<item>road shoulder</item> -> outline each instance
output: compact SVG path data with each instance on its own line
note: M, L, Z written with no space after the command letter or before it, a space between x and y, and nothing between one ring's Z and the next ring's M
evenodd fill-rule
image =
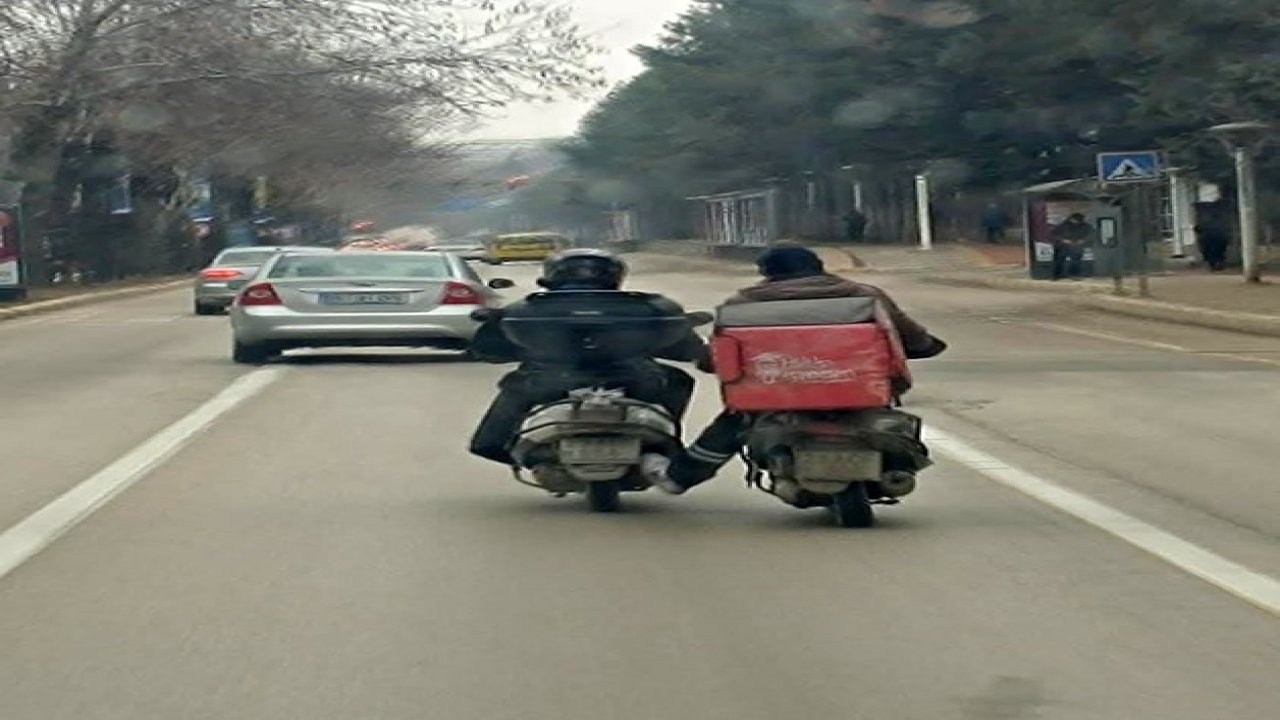
M190 278L161 280L144 284L105 290L90 290L54 299L0 305L0 321L9 320L32 315L57 311L128 298L175 289L191 283Z
M1280 315L1217 309L1169 301L1113 295L1109 287L1101 283L1057 283L1005 276L992 273L947 273L920 278L925 282L948 286L984 288L996 290L1062 295L1075 305L1105 312L1198 327L1274 337L1280 337Z

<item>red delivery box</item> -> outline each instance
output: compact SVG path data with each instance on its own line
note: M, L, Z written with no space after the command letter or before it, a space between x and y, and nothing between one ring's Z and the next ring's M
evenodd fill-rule
M861 297L751 303L721 307L711 350L727 409L750 412L859 409L891 406L895 379L909 380L905 352L887 314L877 299Z

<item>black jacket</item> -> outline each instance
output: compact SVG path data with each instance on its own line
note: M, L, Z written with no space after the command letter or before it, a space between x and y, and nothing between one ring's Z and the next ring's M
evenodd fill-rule
M496 312L481 325L471 345L471 352L480 360L494 364L521 363L528 369L543 366L557 367L577 364L577 357L565 357L563 363L547 358L533 358L522 348L508 338L502 327L502 319L506 314L521 315L528 308L529 302L528 297ZM670 345L658 349L648 358L685 362L704 362L708 355L706 344L691 326L681 339ZM651 314L662 317L684 317L685 309L670 299L652 294L647 300ZM565 302L573 302L573 297L566 292ZM584 309L598 309L594 304L585 304ZM583 303L596 303L594 299L584 298Z

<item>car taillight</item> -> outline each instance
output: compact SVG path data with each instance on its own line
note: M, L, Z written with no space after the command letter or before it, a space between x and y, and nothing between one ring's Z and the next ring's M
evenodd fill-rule
M268 283L260 283L245 288L237 298L237 303L242 306L257 306L280 305L282 301L273 286Z
M484 301L481 295L474 289L468 285L456 282L448 282L445 286L441 302L441 304L448 305L481 305Z
M200 271L199 277L208 280L228 280L242 276L241 271L233 269L219 268L211 268Z

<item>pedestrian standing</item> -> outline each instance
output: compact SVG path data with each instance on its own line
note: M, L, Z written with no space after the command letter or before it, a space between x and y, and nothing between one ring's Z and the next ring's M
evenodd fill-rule
M998 244L1004 240L1006 232L1011 220L1009 216L998 203L989 203L981 218L982 227L988 244Z
M1084 251L1092 239L1093 228L1082 213L1074 213L1053 229L1054 250L1053 271L1053 280L1066 279L1082 280Z
M1221 213L1212 211L1203 211L1195 230L1199 247L1203 260L1211 272L1220 272L1225 269L1227 253L1230 242L1230 228Z
M861 242L865 237L865 233L868 222L866 215L856 208L852 208L844 217L846 233L846 237L849 242Z

